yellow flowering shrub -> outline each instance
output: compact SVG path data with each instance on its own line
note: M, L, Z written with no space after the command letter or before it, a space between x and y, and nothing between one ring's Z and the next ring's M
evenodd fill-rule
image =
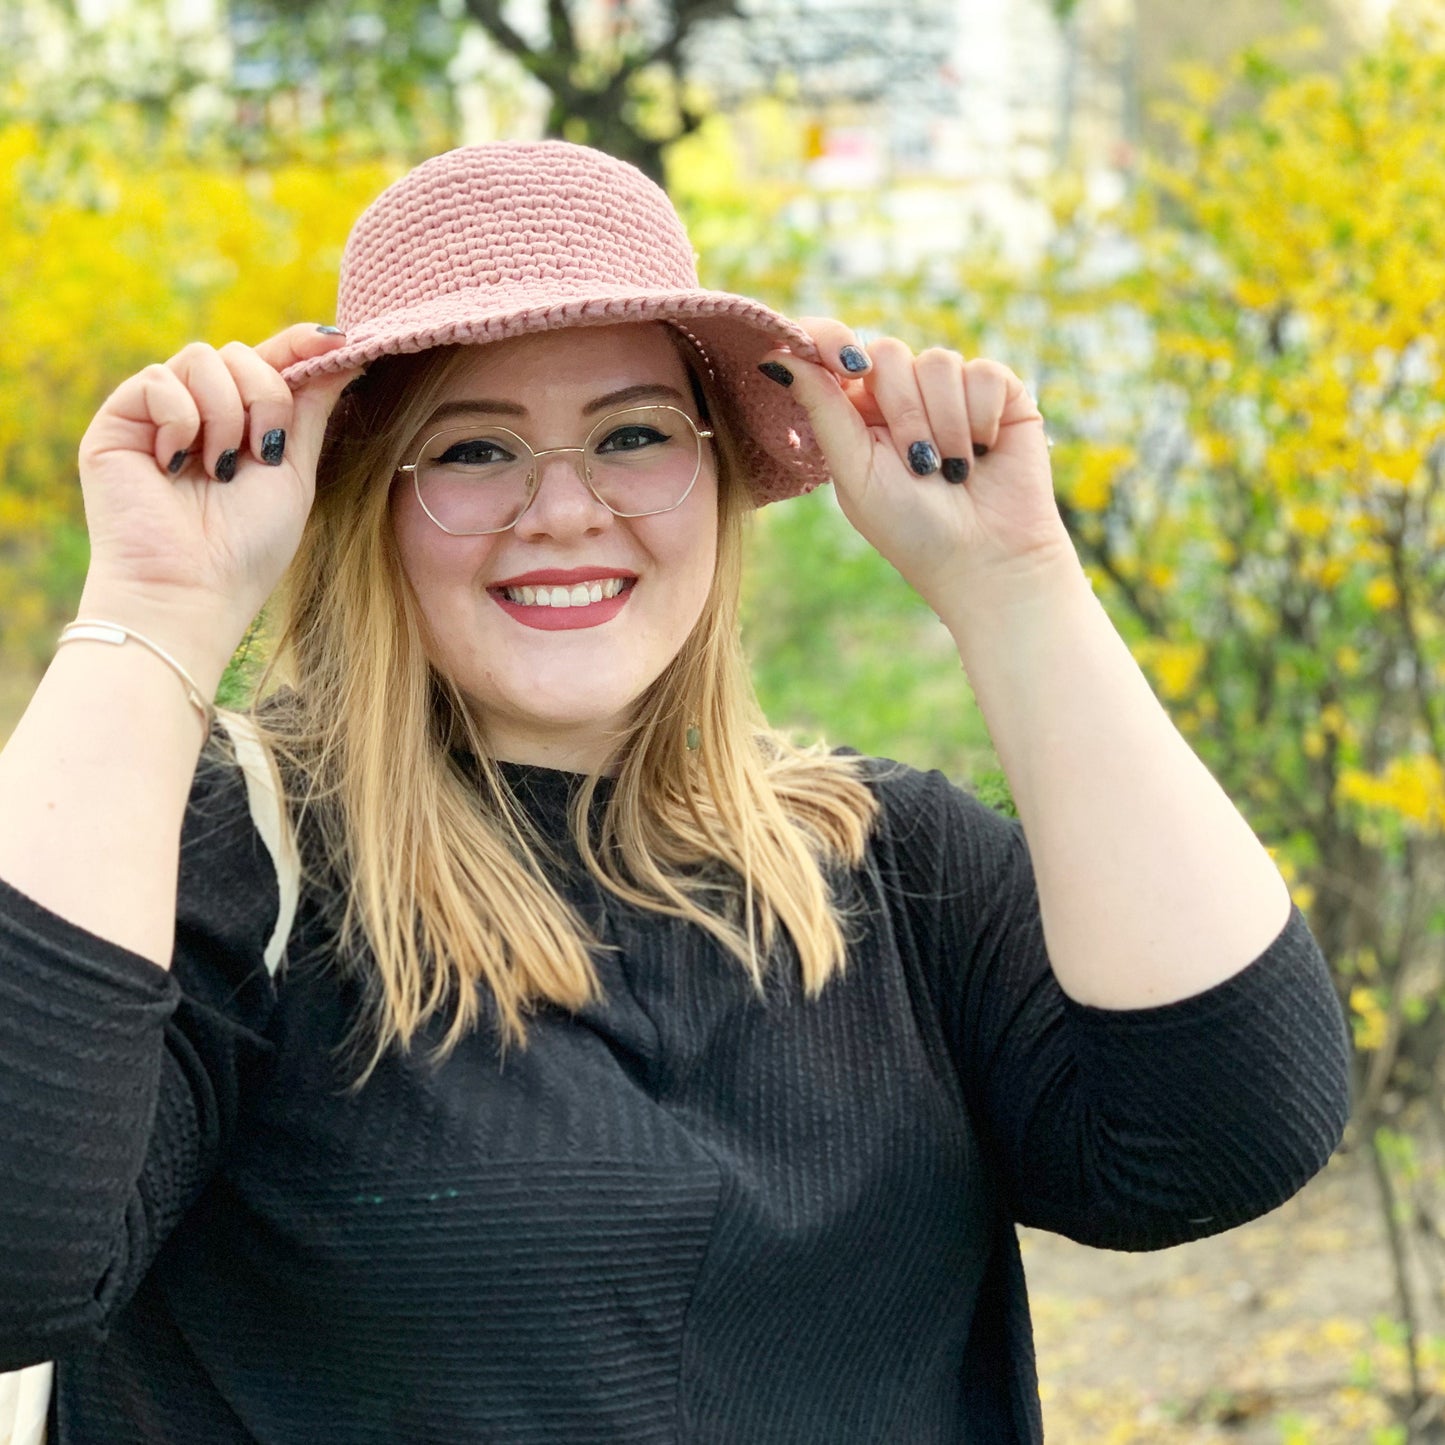
M1278 841L1318 905L1327 953L1345 935L1373 938L1386 976L1407 965L1408 931L1388 928L1395 910L1350 888L1363 851L1380 859L1385 894L1410 887L1409 870L1425 865L1420 845L1445 843L1445 700L1434 695L1445 676L1445 441L1445 377L1441 344L1445 294L1445 22L1425 14L1395 28L1378 47L1329 74L1294 74L1248 55L1230 73L1192 72L1175 118L1179 145L1169 164L1151 163L1128 209L1110 218L1078 214L1076 236L1112 226L1138 257L1112 283L1082 284L1069 246L1057 246L1044 270L1051 315L1033 352L1050 382L1040 396L1055 436L1060 503L1097 586L1167 706L1265 838ZM1073 330L1107 343L1109 318L1120 310L1148 328L1138 365L1088 364ZM1137 458L1126 471L1113 462L1122 430Z
M247 168L218 150L192 151L178 125L163 126L117 105L96 124L58 137L20 119L0 124L0 312L7 320L0 332L0 658L12 669L28 672L47 657L58 628L72 613L87 554L75 460L79 440L100 402L125 377L152 361L163 361L191 340L257 342L295 320L334 320L336 269L345 235L356 214L405 164L297 159L267 171Z

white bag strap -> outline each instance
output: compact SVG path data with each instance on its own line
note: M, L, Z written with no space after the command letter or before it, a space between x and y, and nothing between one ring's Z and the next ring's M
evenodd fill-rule
M232 714L220 719L232 740L237 760L243 772L252 821L272 860L277 879L279 899L278 914L263 956L267 971L274 979L282 960L299 902L300 871L295 839L282 802L280 780L274 764L249 720ZM54 1371L53 1362L46 1362L11 1372L0 1372L0 1445L46 1445L46 1425Z
M237 760L243 772L253 823L272 859L278 884L279 902L277 918L264 955L265 965L272 978L276 976L296 914L300 888L300 869L294 834L284 809L279 775L269 752L263 747L250 719L227 713L220 720L231 738Z
M45 1445L47 1415L53 1376L53 1363L45 1362L13 1372L0 1374L0 1445Z

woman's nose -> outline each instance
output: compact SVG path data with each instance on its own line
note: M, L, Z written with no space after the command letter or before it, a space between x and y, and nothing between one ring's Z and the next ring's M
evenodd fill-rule
M536 459L533 497L515 527L515 531L524 536L586 535L603 530L611 524L614 515L592 492L584 477L585 459L581 449L558 449Z

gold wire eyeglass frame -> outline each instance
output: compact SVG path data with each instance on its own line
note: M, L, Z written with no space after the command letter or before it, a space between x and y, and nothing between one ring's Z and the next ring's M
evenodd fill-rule
M615 516L628 519L662 514L677 509L687 500L701 473L703 457L702 441L714 439L715 431L700 426L681 408L664 404L620 410L601 418L589 431L581 446L534 450L524 438L504 427L489 428L491 433L511 438L525 448L532 458L527 481L529 495L525 504L514 519L503 527L464 531L457 531L444 525L429 508L422 494L420 475L422 460L427 450L438 437L467 429L463 427L447 427L432 433L421 443L413 462L398 467L398 473L410 473L418 502L429 519L442 531L453 536L495 535L512 529L521 521L539 493L541 484L538 462L548 456L569 453L579 454L582 459L577 469L592 496ZM668 506L639 512L623 512L612 506L595 489L587 459L588 449L594 437L621 419L638 411L667 411L683 419L697 440L697 461L693 476L679 498Z

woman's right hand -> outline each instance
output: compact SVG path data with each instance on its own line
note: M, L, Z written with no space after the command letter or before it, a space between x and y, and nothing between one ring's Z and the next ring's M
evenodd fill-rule
M295 555L313 498L317 460L328 417L341 392L358 369L315 377L294 394L279 373L287 366L336 348L345 337L300 323L255 346L189 344L163 364L152 364L123 382L104 402L82 439L78 461L92 555L79 613L133 625L189 655L203 673L221 668Z

